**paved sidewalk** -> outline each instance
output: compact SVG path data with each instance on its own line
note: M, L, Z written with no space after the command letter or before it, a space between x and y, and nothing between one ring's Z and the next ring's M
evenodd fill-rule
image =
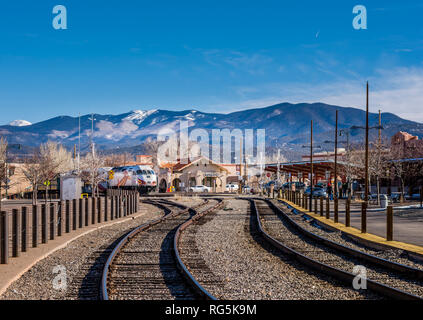
M145 214L145 211L141 205L140 210L136 213L126 217L121 218L118 220L111 220L97 224L88 226L81 229L75 230L70 233L65 233L60 237L56 237L55 240L49 240L47 244L39 244L37 248L31 248L26 252L20 252L20 257L14 258L9 258L9 264L0 264L0 296L6 289L12 283L39 261L45 258L54 252L66 246L71 242L78 238L96 230L119 223L123 223L136 218Z
M423 247L423 209L412 209L404 210L395 207L407 205L408 204L395 204L394 209L393 241L396 241ZM375 235L384 238L386 237L386 210L377 211L367 210L367 233ZM351 208L350 219L351 227L361 230L361 202L351 202ZM339 203L338 223L345 225L345 200L340 198ZM333 201L330 202L330 219L333 223L334 212L333 207ZM318 200L318 215L320 215L320 200ZM324 201L324 218L326 214L326 201ZM377 209L377 206L372 206L368 209ZM417 205L420 203L414 202L413 205ZM313 201L313 213L314 211L314 199Z

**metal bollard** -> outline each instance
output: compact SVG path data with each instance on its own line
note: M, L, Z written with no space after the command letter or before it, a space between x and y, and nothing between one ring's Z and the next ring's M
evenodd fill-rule
M324 214L323 203L323 197L320 197L320 216L324 217L323 216Z
M4 211L0 212L0 264L7 264L9 259L9 220L8 213Z
M41 207L41 242L44 244L48 242L48 238L47 219L47 206L44 204L42 204Z
M39 212L39 208L37 205L33 205L32 208L32 247L34 247L34 248L38 246L39 229L38 224L39 226L39 216L38 218Z
M393 208L391 205L387 207L387 223L386 240L388 241L392 241L393 239Z
M366 220L367 212L367 203L365 202L363 202L362 205L361 223L361 232L363 233L367 233L367 218Z
M12 212L12 257L18 257L19 255L19 248L21 223L20 219L19 210L17 209L13 209Z
M54 240L55 239L56 227L56 213L57 207L56 203L52 203L50 206L50 240Z
M21 233L21 250L22 252L26 252L28 248L28 233L29 228L28 221L28 207L22 207L21 220L22 218Z

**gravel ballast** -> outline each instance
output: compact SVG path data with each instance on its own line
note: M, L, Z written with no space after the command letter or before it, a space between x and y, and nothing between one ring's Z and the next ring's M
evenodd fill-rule
M380 297L365 291L359 292L338 282L331 278L318 274L287 257L267 244L256 232L254 220L250 215L250 206L248 201L242 200L229 200L226 205L227 209L218 211L211 220L204 224L197 226L196 237L196 244L204 262L213 273L216 282L222 282L221 286L203 284L205 288L212 294L220 299L289 299L293 300L304 299L334 299L339 300L368 299L376 299ZM194 277L200 277L200 275L194 273Z
M358 243L342 234L342 231L333 231L323 227L316 223L314 219L305 219L304 214L295 214L283 204L276 202L274 202L277 206L283 210L285 214L286 214L303 228L320 236L327 239L351 248L385 259L419 269L423 270L423 262L415 260L402 250L393 248L392 249L380 250L374 249Z

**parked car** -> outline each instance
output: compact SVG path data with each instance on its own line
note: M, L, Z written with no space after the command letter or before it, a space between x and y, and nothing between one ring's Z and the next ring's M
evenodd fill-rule
M305 184L301 182L287 182L282 185L282 190L291 189L293 184L295 185L295 189L296 191L300 191L305 189Z
M420 200L420 194L415 193L413 194L405 194L405 196L404 196L406 200Z
M196 186L192 186L189 188L189 192L210 192L211 188L203 185L198 185Z
M267 191L270 191L270 188L273 186L275 192L278 192L281 187L280 183L276 181L271 181L267 183L266 183L264 187Z
M313 187L313 197L326 197L327 195L326 191L322 186L318 186L318 185ZM305 191L304 193L307 195L310 195L311 189L310 185Z
M249 194L253 192L252 188L248 186L244 186L242 189L242 192L245 194Z
M400 202L401 197L401 193L399 192L392 192L390 196L391 197L389 197L392 202L396 203Z
M226 191L229 192L237 192L239 189L239 185L237 184L227 184L226 187Z

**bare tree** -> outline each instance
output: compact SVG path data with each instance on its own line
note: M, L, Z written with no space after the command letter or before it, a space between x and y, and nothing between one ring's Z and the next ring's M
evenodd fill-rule
M382 140L378 140L373 144L373 148L370 148L369 153L369 179L371 182L371 177L374 177L376 180L377 194L377 203L380 204L380 179L386 176L386 170L388 166L389 149L386 148Z
M41 184L45 182L49 182L63 173L72 169L73 166L71 153L66 150L63 146L56 143L48 141L47 143L41 145L39 151L35 153L33 157L25 161L22 171L25 177L31 185L33 190L33 203L35 204L37 199L38 187ZM48 194L48 186L47 184L45 192L47 202Z
M85 182L89 182L92 187L92 196L94 197L98 196L98 184L104 180L104 173L100 172L100 168L102 168L105 162L102 157L93 153L89 153L82 159L81 166L81 179Z
M3 184L7 184L7 149L8 145L7 140L2 137L0 139L0 212L1 210L1 206L2 194Z
M32 202L34 206L37 202L38 186L43 182L42 169L41 158L38 150L31 158L26 158L22 167L22 171L24 175L26 180L28 181L32 188Z

